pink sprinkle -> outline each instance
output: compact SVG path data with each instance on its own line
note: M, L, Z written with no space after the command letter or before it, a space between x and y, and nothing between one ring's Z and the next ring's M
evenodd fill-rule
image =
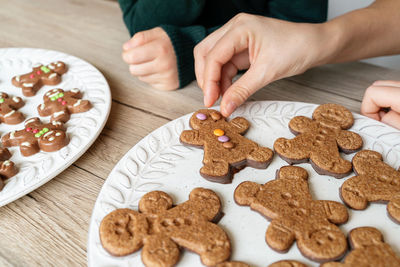
M41 73L40 69L39 71L36 72L39 76Z
M38 132L38 129L35 129L31 132L36 133Z
M66 105L67 102L66 101L62 101L62 105Z
M57 101L60 102L62 101L62 98L58 98Z
M28 132L32 130L31 126L30 128L29 126L27 129L26 127L26 131L28 131Z
M33 77L34 79L34 74L31 74L29 77L32 79Z

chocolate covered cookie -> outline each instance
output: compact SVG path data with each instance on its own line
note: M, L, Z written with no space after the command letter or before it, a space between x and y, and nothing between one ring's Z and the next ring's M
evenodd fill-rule
M44 85L55 85L61 83L61 75L67 71L67 67L65 63L61 61L56 61L46 66L39 63L33 66L32 71L23 75L19 75L12 78L12 83L14 86L22 88L23 96L34 96L39 89Z
M322 264L321 267L376 267L380 266L385 267L400 267L400 258L395 254L390 245L384 242L382 234L376 228L370 227L359 227L350 231L349 236L350 245L352 249L350 253L344 259L343 263L335 262L330 262Z
M18 124L24 120L24 117L22 113L18 111L18 109L24 106L24 101L19 97L13 96L15 97L10 98L8 94L4 92L0 92L0 121L6 124L15 125L13 124Z
M0 191L3 189L4 185L4 181L12 177L18 173L18 170L13 162L9 160L11 158L11 154L7 148L0 148Z
M364 150L359 152L354 156L352 161L355 174L357 175L348 179L342 184L340 191L341 197L345 203L353 209L362 210L366 208L369 202L383 202L388 203L387 208L388 214L395 222L400 223L400 169L399 172L384 162L381 154L377 152L369 150Z
M188 201L174 206L172 199L169 195L161 191L155 191L145 194L139 202L139 212L128 209L117 209L106 216L101 222L99 231L102 245L109 253L115 256L124 256L132 253L142 248L142 261L147 266L174 266L179 259L179 247L183 247L200 255L202 263L208 266L214 266L225 261L230 257L231 249L229 238L222 228L212 222L221 216L221 203L219 198L213 191L202 188L194 188L190 194Z
M347 249L347 245L346 238L336 224L341 224L347 222L348 218L348 212L344 205L338 202L321 200L313 200L308 187L308 174L305 169L293 166L284 166L277 172L276 179L263 185L248 181L241 183L236 189L234 193L234 198L237 204L250 206L252 210L259 212L271 221L266 233L266 242L273 249L281 253L287 252L295 240L300 251L304 256L314 261L323 262L331 260L340 259L345 253Z
M39 118L31 118L25 121L25 128L21 130L9 132L1 138L4 147L8 147L15 146L19 146L22 156L29 156L35 154L41 150L47 152L53 152L58 150L67 145L69 141L62 123L57 121L50 123L45 124L41 122Z
M44 103L40 104L37 108L39 115L43 117L52 115L50 121L59 121L65 123L70 119L70 114L83 112L87 111L92 107L90 102L87 100L82 100L82 94L80 90L76 88L66 91L62 89L53 89L47 92L43 97Z
M233 172L247 166L261 169L266 168L272 160L273 156L273 151L268 148L259 146L258 144L248 139L243 136L250 126L249 122L245 118L237 117L228 122L218 111L209 109L203 109L194 113L190 120L190 125L194 130L184 130L180 137L180 141L185 144L204 148L203 166L200 170L200 174L206 179L213 182L224 183L230 183L232 180Z
M345 153L352 153L362 148L363 142L361 137L357 134L347 130L353 125L354 121L352 113L342 106L335 104L326 104L318 106L313 114L313 119L302 116L297 116L292 119L289 124L290 130L297 136L292 139L280 138L275 141L274 146L275 151L279 156L290 164L310 162L313 167L319 174L332 176L336 178L342 178L350 174L352 167L351 162L345 160L340 156L339 149Z

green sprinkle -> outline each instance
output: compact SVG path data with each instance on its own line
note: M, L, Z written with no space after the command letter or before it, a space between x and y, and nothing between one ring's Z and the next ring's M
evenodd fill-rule
M63 93L59 93L58 96L58 98L60 98L64 96L64 94Z
M50 72L50 69L45 66L42 66L41 69L43 72L48 73Z
M49 129L48 128L44 128L41 130L45 133L49 131Z
M1 98L0 101L0 103L3 103L5 101L4 98Z
M53 101L57 100L57 97L52 97L50 98L52 102Z
M36 133L35 136L36 138L37 136L37 138L41 136L41 134L40 133Z
M41 135L45 134L44 133L44 131L42 130L38 133Z

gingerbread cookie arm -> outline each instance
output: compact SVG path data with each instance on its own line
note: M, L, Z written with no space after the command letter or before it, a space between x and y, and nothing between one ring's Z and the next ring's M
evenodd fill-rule
M50 116L52 113L52 109L50 105L45 105L47 104L43 103L39 105L38 105L37 109L39 116L43 117Z
M399 223L400 225L400 193L395 197L390 200L387 206L387 211L391 219L397 223Z
M200 132L197 130L186 130L182 132L180 136L180 142L184 144L195 146L199 147L204 146L204 142L203 138L200 137Z
M290 164L296 164L301 163L308 162L312 148L312 140L305 135L299 135L292 139L278 138L274 143L274 149L277 154L284 160Z
M232 130L236 131L237 133L242 135L245 134L248 129L249 129L250 125L249 121L242 117L237 117L227 122L232 126Z
M74 98L70 100L68 105L68 109L70 113L79 113L87 111L92 107L91 103L87 100L77 99Z
M155 235L149 236L145 238L144 244L141 255L142 255L142 260L145 266L166 266L164 267L174 266L178 262L180 253L179 249L175 242L174 242L167 236L160 234Z
M10 159L12 155L11 155L10 151L6 148L0 148L0 161L4 161Z
M327 218L331 223L338 224L342 224L347 222L349 217L348 212L345 206L339 202L333 201L324 200L320 200L316 202L324 207L323 208L325 211Z
M18 170L15 165L14 162L7 160L2 162L1 161L0 168L0 174L1 178L6 179L12 177L18 173Z
M292 118L290 122L289 123L289 128L292 133L296 135L297 135L304 132L316 127L316 126L315 122L311 119L307 117L303 116L297 116L293 118Z
M342 151L347 154L356 152L357 151L362 148L363 144L363 140L362 140L361 136L353 132L345 130L342 130L336 138L337 144L341 150Z
M208 221L212 221L220 217L221 211L221 204L220 199L215 192L211 190L203 188L196 188L191 191L189 196L189 200L180 205L191 209L201 216L205 217Z
M247 182L243 182L235 189L234 194L234 199L237 204L243 206L252 206L253 203L257 200L256 197L257 193L261 190L261 185L258 185L260 184L254 182L246 181Z
M379 232L376 228L370 227L360 227L354 229L350 231L349 236L349 240L350 244L353 249L364 248L368 246L375 245L381 243L383 243L383 236L380 231Z

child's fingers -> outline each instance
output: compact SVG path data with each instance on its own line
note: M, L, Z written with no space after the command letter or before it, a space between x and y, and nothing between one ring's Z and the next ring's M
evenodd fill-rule
M142 45L160 37L161 34L166 32L159 27L157 27L152 29L144 31L138 32L134 34L132 38L125 43L123 45L123 50L128 50L138 46Z
M400 113L395 112L394 110L390 110L390 111L386 113L386 114L382 116L381 121L386 124L390 125L395 128L400 129Z
M140 64L129 65L129 70L132 75L137 76L144 76L153 74L158 72L158 64L157 60L154 60L152 61Z
M378 80L373 83L373 86L384 86L399 87L400 89L400 81L386 80Z
M158 50L158 43L154 41L138 47L136 47L132 49L124 51L123 50L122 56L123 60L128 64L138 64L148 62L154 60L157 56L158 55L154 52Z
M377 117L381 108L390 108L396 112L400 112L400 101L397 100L400 99L400 88L388 86L375 86L373 85L366 90L362 103L361 108L361 113L367 116L372 117Z

